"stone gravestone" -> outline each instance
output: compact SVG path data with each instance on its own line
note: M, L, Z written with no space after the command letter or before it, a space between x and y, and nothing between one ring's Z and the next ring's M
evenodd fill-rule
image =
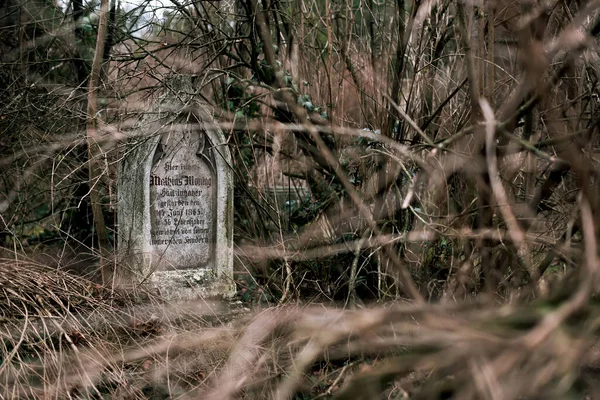
M155 109L143 116L134 131L134 136L119 165L118 206L119 251L122 263L129 270L125 278L139 284L151 283L168 299L191 299L199 297L227 297L234 294L233 269L233 179L231 168L231 156L222 133L203 106L192 98L190 77L178 76L167 81L168 90L157 103Z

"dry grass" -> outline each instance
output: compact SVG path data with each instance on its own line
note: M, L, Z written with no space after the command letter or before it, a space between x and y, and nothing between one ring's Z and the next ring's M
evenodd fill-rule
M600 305L593 299L566 318L560 317L570 289L564 281L563 296L521 305L504 305L475 301L458 304L419 305L407 303L395 303L352 310L321 306L285 306L251 312L226 303L202 301L177 305L152 301L134 305L130 298L108 293L84 280L30 263L3 260L0 264L2 280L2 365L0 369L0 392L4 398L104 398L127 399L160 398L260 399L319 398L353 399L396 398L425 399L450 398L465 399L580 398L598 395L593 367L597 361L589 357L600 319Z

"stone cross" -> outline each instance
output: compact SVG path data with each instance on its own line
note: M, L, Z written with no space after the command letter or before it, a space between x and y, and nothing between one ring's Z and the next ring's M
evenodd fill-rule
M177 76L167 81L167 92L159 100L154 109L144 115L134 130L134 134L119 165L118 190L118 234L121 263L128 269L121 277L135 284L150 283L164 296L171 299L191 299L201 297L228 297L235 293L233 278L233 177L231 167L231 156L222 132L202 104L194 101L190 77Z

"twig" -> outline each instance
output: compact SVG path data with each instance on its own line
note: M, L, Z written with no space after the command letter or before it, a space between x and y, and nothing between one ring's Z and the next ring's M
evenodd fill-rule
M486 124L486 157L491 188L497 201L499 209L507 225L509 235L517 248L520 256L524 259L526 265L530 270L531 264L529 257L529 250L525 238L525 234L521 229L508 202L509 201L500 178L498 169L495 143L496 131L496 125L494 113L489 104L485 99L480 99L480 105ZM534 274L534 271L529 272Z
M384 96L403 119L418 133L427 144L431 146L435 146L435 143L429 138L425 132L423 132L410 116L403 111L392 99L388 94L384 94Z

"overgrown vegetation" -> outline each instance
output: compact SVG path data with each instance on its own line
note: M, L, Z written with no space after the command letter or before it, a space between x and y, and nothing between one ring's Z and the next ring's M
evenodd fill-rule
M0 5L0 266L0 391L5 398L170 398L503 399L596 398L598 391L597 367L600 199L597 182L600 1L523 0L475 1L271 0L141 2L133 4L104 0L99 3L7 0ZM134 124L164 90L172 74L192 75L194 97L204 101L225 133L234 158L236 274L240 304L205 300L174 306L143 286L127 291L112 284L117 261L116 169Z

